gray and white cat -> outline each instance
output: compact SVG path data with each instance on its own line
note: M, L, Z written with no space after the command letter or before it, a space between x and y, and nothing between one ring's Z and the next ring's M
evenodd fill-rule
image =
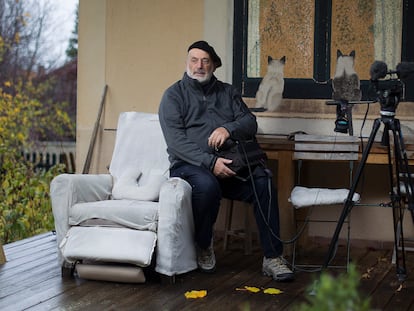
M357 101L361 100L360 80L354 68L355 54L354 50L348 55L343 55L341 51L338 48L337 53L337 58L336 69L334 77L332 82L333 94L332 96L334 100Z
M284 67L286 58L284 56L278 60L268 56L268 63L267 72L263 78L259 86L258 90L256 94L256 108L263 108L269 111L275 111L281 103L284 87Z

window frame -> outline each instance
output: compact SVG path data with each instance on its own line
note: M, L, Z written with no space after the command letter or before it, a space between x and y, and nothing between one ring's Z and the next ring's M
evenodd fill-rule
M330 57L331 43L331 32L332 0L315 0L315 13L314 58L313 79L307 79L285 78L285 84L283 98L310 99L330 99L332 95L332 88L330 82L330 71L331 61ZM241 92L243 97L255 97L257 90L262 78L249 78L247 75L247 40L248 18L248 0L234 0L234 26L233 55L233 83ZM403 0L402 41L401 61L406 62L414 62L414 36L409 37L409 30L414 30L414 18L407 19L409 15L414 16L414 0ZM405 81L405 100L414 100L414 81ZM364 100L368 90L369 84L369 80L361 80L361 88Z

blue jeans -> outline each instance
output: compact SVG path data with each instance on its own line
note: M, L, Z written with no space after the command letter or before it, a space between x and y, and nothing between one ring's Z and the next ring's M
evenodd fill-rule
M213 235L213 228L218 215L221 199L224 198L253 203L255 217L259 233L261 245L265 257L271 258L279 256L283 253L283 244L273 235L280 236L279 221L279 215L277 194L271 178L263 167L257 166L252 173L254 184L254 188L251 177L244 181L234 177L221 179L214 176L212 172L202 167L195 166L184 162L180 162L170 169L170 177L179 177L187 181L192 186L192 204L195 229L195 241L200 248L205 249L209 246Z

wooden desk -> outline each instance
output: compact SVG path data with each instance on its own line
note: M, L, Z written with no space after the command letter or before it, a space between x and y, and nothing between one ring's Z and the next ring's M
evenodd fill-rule
M257 139L262 148L266 153L269 159L270 160L278 160L277 169L277 176L273 179L276 183L278 192L278 197L280 212L281 238L285 240L293 237L295 233L294 218L294 209L288 200L291 192L295 184L295 162L293 159L294 145L294 141L288 140L288 136L270 135L261 135L257 135ZM388 164L388 159L387 148L379 144L381 143L374 143L371 149L367 160L367 164ZM409 159L409 164L414 166L414 144L408 144L406 142L407 155ZM359 159L361 160L362 154L360 149ZM288 245L286 252L289 252L290 248Z

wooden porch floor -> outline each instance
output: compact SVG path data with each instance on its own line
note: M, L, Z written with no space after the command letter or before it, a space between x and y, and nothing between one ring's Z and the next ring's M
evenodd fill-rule
M303 300L308 287L317 273L297 272L295 281L290 283L276 283L260 273L262 256L260 251L256 249L252 255L245 255L235 242L231 249L223 253L221 241L216 242L217 270L215 274L203 274L196 271L178 277L175 285L162 283L154 276L150 276L145 284L126 284L85 280L77 278L67 279L61 277L60 268L57 263L56 240L52 232L13 243L4 246L7 259L6 264L0 266L0 310L158 310L290 310ZM400 290L395 271L395 266L391 264L392 250L379 250L368 248L352 248L352 257L362 275L366 272L366 277L361 279L360 291L371 297L371 306L377 310L414 310L414 253L407 253L407 262L408 278ZM245 286L253 286L261 288L278 288L284 292L279 295L266 295L262 291L258 293L236 290ZM209 293L204 298L187 300L184 296L185 291L206 289ZM327 246L315 248L312 259L326 252Z

